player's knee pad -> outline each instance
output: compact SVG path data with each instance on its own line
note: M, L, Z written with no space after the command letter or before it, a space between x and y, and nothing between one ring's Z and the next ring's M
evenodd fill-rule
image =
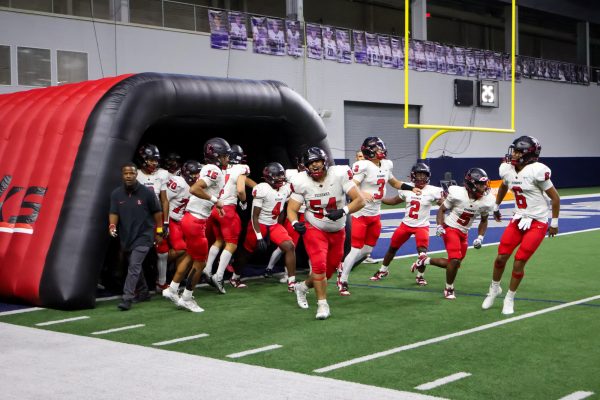
M519 272L513 271L512 273L512 277L519 280L523 278L524 276L524 271Z

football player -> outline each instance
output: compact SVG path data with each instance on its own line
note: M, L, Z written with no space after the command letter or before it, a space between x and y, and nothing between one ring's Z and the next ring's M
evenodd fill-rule
M353 180L358 187L366 202L366 206L352 216L351 250L344 260L341 274L338 281L338 288L340 295L346 296L350 295L348 288L348 277L354 265L360 260L370 254L378 239L381 231L380 209L382 200L385 196L387 183L397 189L412 190L420 194L421 190L398 180L392 174L393 162L387 159L387 150L384 142L379 137L367 137L360 148L365 160L356 161L352 166Z
M388 267L398 251L409 238L414 235L418 254L426 254L429 244L429 218L431 207L435 204L440 205L443 201L443 192L441 188L429 184L431 175L430 167L427 164L420 162L414 165L411 169L411 180L416 188L421 189L421 194L417 194L410 191L400 190L395 198L387 199L383 199L383 203L390 205L395 205L405 201L406 206L404 218L392 236L390 245L384 257L381 268L369 279L372 281L378 281L389 275ZM416 283L421 286L427 285L423 271L418 271L416 278Z
M175 175L181 175L181 165L182 167L181 156L177 153L173 152L169 152L164 159L164 167L168 172L170 176Z
M210 247L207 262L207 267L204 272L221 294L226 293L223 283L224 273L232 258L237 248L238 239L241 232L241 221L237 211L238 200L242 210L247 209L246 196L246 185L252 188L257 185L252 179L248 178L250 172L243 149L238 145L232 145L229 160L229 165L225 172L225 184L219 198L223 203L223 216L217 209L213 209L208 221L208 230L213 233L216 240ZM214 261L223 247L216 273L211 276Z
M457 273L466 254L468 245L467 241L469 228L473 225L475 219L480 215L480 222L478 226L478 236L473 242L474 249L480 249L487 229L488 221L488 216L494 209L494 199L490 192L489 180L486 172L480 168L472 168L467 171L464 180L464 186L449 186L448 194L438 211L436 219L437 223L436 234L443 238L448 258L430 258L425 254L421 254L411 267L411 271L418 269L423 272L425 265L433 265L446 269L446 284L443 296L449 300L455 300L454 283ZM449 211L448 215L444 214Z
M306 296L309 289L314 287L318 303L316 318L322 320L330 317L330 311L326 296L327 281L341 262L344 250L346 216L363 208L365 202L354 182L352 172L348 166L328 166L329 159L324 150L317 147L311 147L303 155L303 163L307 170L293 177L291 182L292 194L288 206L287 216L296 231L305 235L303 239L312 268L309 278L305 281L297 284L295 288L298 305L305 309L309 307ZM299 222L298 213L302 204L306 205L305 222ZM351 200L350 204L346 205L346 195L350 196Z
M560 197L551 180L551 170L545 165L538 161L541 150L541 146L536 138L529 136L521 136L513 141L509 148L505 163L501 164L499 171L502 181L497 194L494 209L494 219L499 222L501 218L499 206L510 188L515 196L516 211L511 221L506 228L501 238L497 256L494 263L493 276L489 291L482 305L482 309L489 309L493 304L495 299L502 291L500 283L507 261L517 246L519 246L514 258L512 276L507 294L504 299L502 314L509 315L514 313L514 297L524 275L525 265L541 243L547 231L550 237L554 237L558 232L558 221L560 209ZM549 208L546 196L550 198L552 218L549 228L548 223Z
M296 266L295 247L292 239L282 224L285 217L284 207L290 195L290 187L286 183L285 170L281 164L276 162L270 162L263 170L263 178L265 182L259 183L253 190L253 197L251 219L248 225L243 250L237 260L236 271L241 271L250 255L257 249L262 252L267 251L270 242L275 243L284 254L286 268L288 272L288 290L293 293L295 284L295 272Z
M166 185L169 179L169 174L165 169L159 168L160 156L159 148L152 144L144 144L138 150L136 157L136 162L139 167L137 177L138 182L152 189L156 195L163 211L164 222L163 225L164 237L168 237L169 219L169 203L166 192ZM166 280L167 265L168 261L169 247L167 240L164 240L156 245L157 258L157 267L158 273L156 285L156 291L160 292L167 287Z
M225 175L224 171L227 167L231 148L226 140L216 137L208 140L204 145L205 166L201 170L200 175L190 189L191 196L182 220L182 225L187 251L193 261L192 266L187 276L186 287L176 305L194 312L200 312L204 311L196 302L193 297L193 290L199 281L207 260L208 252L208 241L206 235L207 221L214 205L222 214L223 202L217 197L225 185ZM171 287L176 290L180 282L172 282Z

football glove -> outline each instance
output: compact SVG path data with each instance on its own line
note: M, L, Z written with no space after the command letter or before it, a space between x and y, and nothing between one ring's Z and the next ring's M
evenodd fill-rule
M266 239L262 238L262 239L257 240L257 247L258 251L262 252L266 252L268 249L268 243Z
M445 228L441 225L437 225L436 230L436 236L441 236L445 234L446 233Z
M343 209L334 209L336 210L332 210L326 214L326 217L333 221L336 221L343 217L345 213Z
M482 243L484 238L484 236L480 235L473 241L473 246L475 249L479 249L482 247Z
M303 235L306 231L307 230L304 222L297 222L293 224L293 229L301 235Z
M501 213L499 209L499 205L495 203L493 211L493 216L495 221L500 222L502 217Z
M518 228L521 230L527 230L531 227L532 219L528 217L521 217L519 222L518 224Z
M239 205L241 210L244 211L247 209L247 205L248 206L246 201L239 201Z
M109 233L112 237L116 238L118 236L117 233L117 229L115 224L110 224L109 227Z

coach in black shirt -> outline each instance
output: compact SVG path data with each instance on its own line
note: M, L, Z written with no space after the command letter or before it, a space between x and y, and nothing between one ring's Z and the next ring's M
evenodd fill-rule
M130 309L137 288L139 299L149 299L148 287L142 272L142 264L148 252L155 242L161 242L163 234L163 215L155 193L150 189L138 183L137 179L137 167L132 163L126 163L121 169L123 182L123 186L117 188L112 192L109 219L109 234L116 238L119 234L122 249L129 253L129 260L128 271L123 291L123 300L117 307L125 312Z

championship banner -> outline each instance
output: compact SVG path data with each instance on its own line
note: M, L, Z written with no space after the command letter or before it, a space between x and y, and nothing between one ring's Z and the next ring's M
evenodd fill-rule
M246 21L247 17L245 13L230 11L228 16L230 27L229 33L230 37L230 45L231 49L242 50L247 50L247 28Z
M269 54L279 56L285 56L285 49L284 22L282 19L274 18L267 18L268 38Z
M321 26L316 24L306 24L307 48L307 52L308 58L315 59L322 59L322 49L321 30Z
M480 79L485 79L487 78L485 61L484 51L479 49L475 49L473 52L474 56L474 59L476 67L476 76Z
M287 50L287 54L291 56L298 57L303 56L303 36L300 21L290 20L285 21L286 28Z
M208 13L209 23L211 32L210 37L211 48L218 49L229 50L229 33L227 27L227 14L225 11L215 10L210 10L209 8Z

